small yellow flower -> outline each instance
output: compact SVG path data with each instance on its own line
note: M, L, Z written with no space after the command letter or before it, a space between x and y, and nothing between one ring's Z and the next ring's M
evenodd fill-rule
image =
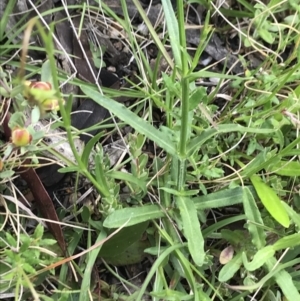
M44 100L41 104L41 108L42 110L47 112L55 110L53 111L55 111L59 110L59 106L58 99L54 98L52 99L48 99Z
M14 145L18 147L29 145L32 140L32 136L26 128L16 128L12 130L12 135L11 140Z
M47 112L54 111L58 111L59 109L59 103L58 99L48 99L44 101L40 104L40 108L44 111Z
M33 83L32 82L27 80L23 82L23 83L25 87L31 87L29 86Z

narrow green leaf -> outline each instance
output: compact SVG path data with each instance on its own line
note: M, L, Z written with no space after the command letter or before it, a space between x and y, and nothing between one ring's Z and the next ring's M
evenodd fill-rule
M42 238L44 231L44 229L42 225L40 224L39 223L35 229L33 236L34 239L39 240Z
M168 193L169 194L175 195L178 196L186 197L199 194L199 190L190 190L179 192L178 190L167 187L161 187L160 189Z
M115 211L106 218L103 224L104 227L109 228L117 228L124 225L129 220L125 227L126 227L147 221L159 218L164 217L164 214L161 208L157 205L148 205L141 207L125 208Z
M146 193L147 189L146 184L147 184L145 179L141 178L139 178L129 173L122 172L111 170L105 174L109 177L111 177L118 180L122 180L127 182L129 183L133 183L139 187Z
M280 153L280 154L282 157L290 155L290 153L294 152L299 151L298 146L298 145L300 141L300 137L299 137L295 139L284 148Z
M254 198L252 193L251 192L248 187L244 187L242 200L243 200L244 211L249 222L248 225L248 229L251 234L252 238L252 243L257 247L255 248L259 249L263 248L266 244L265 237L265 233L262 227L256 226L259 225L264 225L261 215Z
M179 300L183 301L190 300L190 296L187 295L186 292L182 292L174 290L168 289L163 289L157 292L153 292L151 293L152 297L154 297L158 300L166 300L166 298L164 297L168 296L168 299L171 300Z
M264 28L260 28L258 31L260 36L262 36L260 37L268 43L271 44L273 44L275 39L274 37L274 34L270 33L268 29Z
M173 70L174 66L173 61L170 56L165 46L162 42L159 35L157 33L150 21L146 13L141 4L140 0L132 0L132 1L136 7L142 19L145 23L154 42L156 46L160 51L168 63L168 64ZM103 5L104 7L104 2Z
M64 106L66 114L66 116L70 116L72 111L73 99L73 94L70 94L68 98L67 97L66 102ZM70 121L68 121L67 122L70 126ZM64 123L67 121L62 122L62 124L63 124L64 126ZM58 121L57 123L59 123Z
M232 289L244 291L252 291L265 286L266 282L270 280L273 276L277 283L281 288L288 300L300 300L300 296L298 291L296 287L293 282L292 278L288 272L283 269L288 269L295 265L299 264L300 260L298 259L292 260L287 263L283 264L278 264L278 260L276 258L272 258L267 261L265 265L269 272L257 282L252 284L246 285L230 285L231 290Z
M193 202L190 198L185 198L180 196L176 198L176 204L180 211L181 219L182 217L183 228L184 234L188 242L188 247L192 257L194 261L198 266L202 266L204 261L205 256L204 245L204 241L201 230L196 208Z
M176 147L173 141L163 132L157 129L151 125L143 119L139 117L128 109L122 104L115 101L104 96L98 92L86 86L80 86L81 90L90 98L100 105L107 109L132 127L137 131L144 135L161 147L167 152L172 155L177 157L177 152Z
M180 46L179 33L178 22L173 9L172 4L170 0L162 0L162 4L163 8L169 36L172 50L176 66L180 69L182 68L182 65L180 51Z
M83 232L86 232L82 229L65 229L64 232L65 236L66 235L70 234L72 238L69 242L68 240L68 252L70 255L74 254L75 249L77 248L79 244L82 237ZM63 289L64 285L67 281L67 278L69 274L69 266L67 265L62 265L59 275L59 279L61 282L58 287L58 289ZM64 256L63 254L59 256ZM58 247L57 245L58 249L61 249Z
M43 63L41 70L41 81L48 82L52 83L51 84L51 85L53 84L52 73L50 62L51 61L47 60Z
M252 175L250 179L261 201L265 207L274 219L283 226L287 228L288 227L290 223L289 221L289 217L281 201L272 188L271 188L266 184L262 181L260 177L256 175Z
M14 237L8 232L6 232L5 235L6 235L6 239L9 245L13 247L16 247L17 245L17 243Z
M145 292L150 282L168 256L175 251L179 257L181 253L177 252L176 251L186 245L184 244L177 244L171 246L167 249L156 259L146 277L141 287L138 296L134 299L137 301L141 301ZM190 275L193 280L195 280L195 278L192 273L189 262L187 262L186 265L187 268L186 275ZM183 257L181 261L187 261L187 259ZM200 299L196 298L195 297L195 301Z
M102 245L100 245L100 246L90 252L88 258L87 264L85 269L83 278L81 284L80 294L79 299L81 301L86 301L90 300L89 296L89 292L91 287L92 271L93 269L99 252L102 247ZM101 231L95 243L96 244L106 238L106 233L103 231Z
M276 242L273 246L274 250L279 250L288 248L292 248L300 245L300 233L294 233L296 234L289 235L282 238L277 241Z
M102 155L99 153L97 153L95 157L95 177L97 181L102 188L102 193L107 197L111 196L110 195L110 192L106 178L104 169L102 165L103 165L102 160Z
M204 238L206 238L213 234L213 233L218 232L222 229L226 227L228 225L234 224L238 222L245 221L246 217L245 215L238 215L232 217L223 219L209 226L202 231Z
M77 166L69 166L65 167L58 169L58 172L63 173L73 172L77 172L79 171L79 167Z
M283 205L285 208L287 212L291 218L292 220L299 229L300 227L300 214L298 213L293 209L286 203L283 203Z
M291 276L287 272L283 270L284 271L277 271L274 275L276 281L279 286L283 291L288 300L299 300L300 296L293 282ZM257 208L253 197L248 188L245 188L245 194L243 199L244 203L244 210L249 220L259 224L263 224L261 217ZM261 238L261 241L253 239L253 241L257 248L260 249L265 245L264 238L263 239L264 234L262 228L256 226L249 223L249 230L251 233L253 238L257 237L258 239ZM274 268L278 263L276 259L273 257L266 260L265 266L270 273L264 278L269 279L271 273L273 272ZM266 280L262 279L260 283L254 285L262 285ZM255 289L255 287L253 288L247 287L247 289ZM261 181L260 178L257 180Z
M92 150L94 146L99 140L103 133L101 132L100 132L91 139L88 142L85 146L81 156L81 159L85 166L87 167L88 165L88 160Z
M241 252L235 255L231 261L230 261L225 265L220 270L218 278L220 282L226 282L231 279L240 268L242 264L242 254Z
M249 271L254 271L258 269L264 265L268 259L272 258L274 256L275 252L273 246L267 246L257 251L254 256L251 262L249 262L245 253L244 251L242 254L243 264L245 268Z
M205 87L201 86L196 88L195 89L190 96L189 103L189 109L190 111L195 109L195 108L203 103L207 103L207 91Z
M274 276L276 282L281 289L283 293L286 298L286 300L292 301L296 300L300 300L300 296L299 291L295 285L291 276L287 271L283 270L276 272ZM273 258L268 260L266 264L270 273L274 268L274 266L278 265L278 263L277 259Z
M276 174L283 176L292 176L290 177L296 176L300 176L300 162L298 161L281 161L272 166L271 171L275 173Z
M277 158L274 156L272 156L272 159L268 159L268 153L267 149L265 149L262 151L256 156L254 158L246 167L246 168L241 171L241 175L248 178L249 177L258 172L269 165L271 163L270 161L274 162Z
M248 76L248 78L246 77L241 78L240 76L235 75L231 75L213 72L209 71L208 71L203 70L199 71L191 73L187 76L190 81L192 81L200 77L203 78L208 78L212 77L222 79L230 79L242 81L246 81L250 79Z
M211 193L210 194L198 197L192 198L193 201L197 210L202 210L207 209L224 207L242 203L243 192L243 188L241 187L235 187L237 188L221 190L217 192Z
M191 139L191 140L187 147L187 153L190 154L197 149L199 149L207 140L216 135L222 133L238 132L245 133L267 134L274 133L274 129L261 129L245 127L241 126L237 124L225 124L221 125L217 125L219 126L216 128L210 128L206 130L205 130L199 135L195 138Z
M16 2L18 0L9 0L11 1L7 1L7 4L3 13L1 17L0 24L0 42L1 40L3 44L4 42L4 38L5 34L4 34L8 24L8 21L12 12L13 12L14 6L15 8ZM4 5L3 3L2 9L4 9Z
M27 272L28 274L32 274L36 273L36 270L28 263L24 262L22 265L22 267L26 273Z

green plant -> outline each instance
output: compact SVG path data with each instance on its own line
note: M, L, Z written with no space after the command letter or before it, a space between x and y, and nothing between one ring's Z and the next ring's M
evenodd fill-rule
M142 300L148 296L152 300L241 300L248 297L263 300L299 300L299 274L295 268L299 263L299 204L298 187L299 165L298 158L299 64L297 51L293 50L298 44L298 8L291 2L256 3L242 0L232 3L232 7L218 7L211 1L177 1L176 11L169 0L162 1L167 30L162 40L163 27L154 27L138 0L132 0L158 50L156 62L151 64L132 23L127 1L121 0L122 13L116 14L105 2L101 3L101 14L112 17L124 31L124 43L131 52L136 64L138 84L133 80L128 80L130 87L125 90L103 89L79 79L74 80L84 95L108 110L113 117L93 127L103 130L88 142L80 153L75 144L77 134L91 129L75 130L71 125L72 95L62 95L66 102L64 106L59 87L61 74L57 72L51 30L47 32L37 23L49 59L40 70L43 80L51 81L53 90L43 98L31 116L36 121L46 112L41 107L45 100L54 97L58 101L50 108L60 107L61 119L56 114L54 126L63 128L67 136L74 159L65 158L53 148L37 141L43 137L32 130L33 143L22 147L17 155L36 160L45 148L62 161L61 173L76 173L76 188L81 178L88 179L93 191L101 201L93 205L75 205L57 210L61 221L73 218L71 226L64 230L70 256L63 260L42 259L43 270L34 259L23 265L37 244L36 258L41 258L40 250L47 244L40 227L33 233L40 232L38 242L24 234L7 232L2 241L6 243L2 248L21 246L17 255L11 250L4 250L1 260L10 267L13 259L21 273L17 275L14 269L9 275L17 281L5 284L5 289L26 287L26 293L47 300L96 299L100 293L95 278L100 277L103 300ZM246 47L243 62L244 74L226 74L226 62L221 73L198 67L198 62L212 35L213 21L228 25L216 29L220 34L229 32L237 34ZM186 13L190 2L203 4L207 11L198 47L189 50L186 40ZM109 265L126 265L144 260L146 255L154 259L140 286L113 270ZM126 154L113 167L99 138L121 135ZM6 150L9 144L3 141L2 158L3 197L8 198L9 179L20 162L9 156L13 149ZM10 121L24 128L24 99L20 95L22 89L17 84L15 89L8 90L2 87L1 94L10 97L19 105ZM248 67L247 56L254 48L264 55L269 54L256 70ZM133 293L123 292L120 286L101 278L103 274L97 270L101 258L104 271L131 289ZM55 291L45 297L39 290L44 281L55 283ZM111 98L126 95L139 100L127 106ZM205 79L217 78L218 82L210 89L197 83L198 78ZM68 267L65 263L72 260L73 273L82 280L77 282L67 277ZM286 45L292 49L284 65L276 60L285 49ZM99 8L83 5L75 5L84 14ZM94 52L95 64L102 64L102 49ZM130 128L130 134L122 136L124 124ZM12 212L18 212L18 207L10 203ZM41 95L38 91L33 91L34 100ZM219 98L227 100L222 107L218 102ZM9 229L9 223L3 219L1 224ZM87 250L78 254L77 245ZM163 60L168 67L160 67ZM215 13L222 19L216 21ZM6 86L11 86L6 77Z

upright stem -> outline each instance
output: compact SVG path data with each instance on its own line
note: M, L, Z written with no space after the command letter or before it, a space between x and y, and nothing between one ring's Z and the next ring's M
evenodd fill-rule
M188 132L188 126L189 100L189 81L187 78L183 77L181 81L182 85L181 106L181 121L180 140L179 151L180 157L181 159L185 159L186 155L186 151Z
M181 75L182 73L181 82L182 93L181 96L181 129L180 133L179 154L180 159L178 166L178 176L177 187L179 191L184 189L186 170L186 151L188 132L188 123L189 101L189 80L187 77L189 71L188 69L188 65L186 49L186 37L185 30L184 9L183 0L177 0L178 22L180 43L181 47Z
M73 137L71 131L71 123L70 116L67 116L66 110L61 97L59 88L58 83L58 79L55 60L54 52L54 48L52 39L50 35L51 34L47 35L44 29L38 21L37 21L36 25L42 38L45 43L45 47L49 58L50 66L52 73L54 88L57 92L58 99L59 101L60 111L64 124L68 139L71 149L79 167L78 171L86 177L88 178L98 191L103 197L110 198L111 196L109 191L99 183L97 181L91 174L87 169L84 163L82 162L81 157L78 153L73 141Z

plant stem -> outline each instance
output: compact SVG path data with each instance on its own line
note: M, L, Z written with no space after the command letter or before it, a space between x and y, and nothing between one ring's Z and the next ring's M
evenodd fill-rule
M57 96L59 101L60 111L64 124L70 146L79 168L79 172L89 179L98 191L103 197L110 198L110 194L105 187L102 187L101 183L98 183L97 181L91 174L87 169L76 149L73 139L71 131L71 123L70 118L67 114L61 96L58 84L58 79L55 61L54 52L53 42L50 34L47 35L40 23L39 24L38 20L36 24L43 39L45 43L45 47L47 51L52 73L54 87L57 92Z
M181 66L182 68L181 72L182 76L181 81L182 92L181 97L181 126L179 148L179 156L180 158L178 166L178 176L177 187L179 191L183 190L185 182L186 168L186 149L188 133L188 123L189 101L189 79L187 78L188 72L188 65L186 49L186 39L185 28L184 13L183 0L177 0L178 21L180 42L181 48Z

